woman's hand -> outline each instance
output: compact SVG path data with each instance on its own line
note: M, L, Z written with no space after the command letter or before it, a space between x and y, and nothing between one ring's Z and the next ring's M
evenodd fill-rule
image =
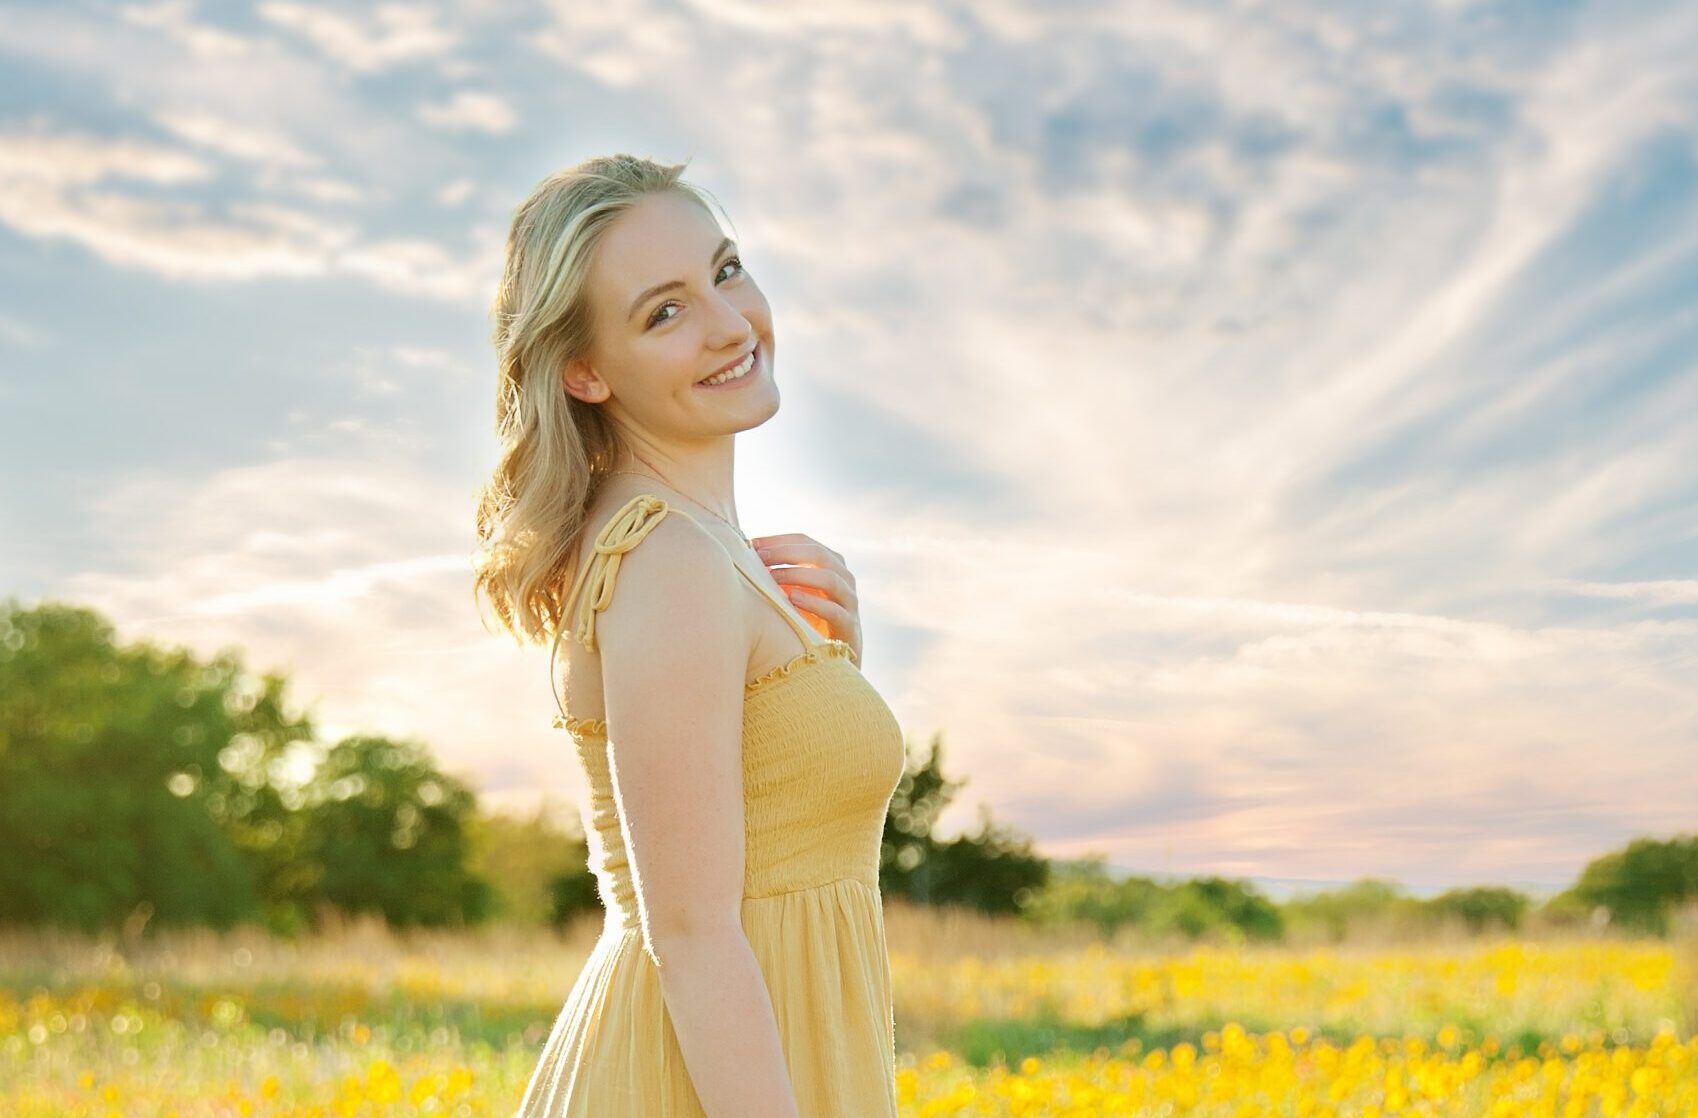
M857 665L861 662L862 638L855 581L841 555L802 532L750 538L770 574L804 618L816 618L825 623L828 638L844 641L853 649Z

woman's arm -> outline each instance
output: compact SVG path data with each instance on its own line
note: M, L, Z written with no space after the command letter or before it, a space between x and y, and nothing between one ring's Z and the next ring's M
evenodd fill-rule
M687 518L668 516L641 546L622 556L618 588L598 624L614 794L636 890L644 947L659 968L661 990L692 1082L709 1118L798 1118L797 1109L768 989L740 920L744 877L744 813L741 742L747 632L741 585L724 547Z

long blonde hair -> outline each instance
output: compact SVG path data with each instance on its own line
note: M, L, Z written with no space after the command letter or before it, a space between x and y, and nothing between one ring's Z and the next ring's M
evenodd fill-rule
M493 339L498 361L496 429L502 449L497 466L478 494L476 522L480 548L475 559L474 608L480 590L487 595L501 623L518 641L548 642L560 627L588 509L599 482L618 458L619 436L600 408L567 394L560 375L568 359L588 353L593 332L587 281L595 250L612 222L647 194L671 190L685 193L708 208L709 192L680 178L688 161L670 166L624 153L593 158L547 176L516 209L507 240L503 273L493 306Z

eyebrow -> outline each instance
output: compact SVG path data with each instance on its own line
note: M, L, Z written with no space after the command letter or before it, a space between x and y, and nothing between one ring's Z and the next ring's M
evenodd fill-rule
M674 280L653 287L640 294L633 303L627 317L627 321L634 316L643 304L655 295L671 289L684 286L684 280ZM733 245L732 237L724 237L710 257L710 264L725 252L726 248Z

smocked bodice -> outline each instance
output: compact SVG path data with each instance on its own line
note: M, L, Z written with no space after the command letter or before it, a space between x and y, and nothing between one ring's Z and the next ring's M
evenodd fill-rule
M884 811L902 772L903 742L897 720L847 656L848 646L835 643L811 650L781 674L745 691L743 761L745 855L744 897L755 898L850 878L877 890ZM590 785L589 832L590 866L598 879L610 927L639 928L632 877L615 804L604 726L598 722L571 731Z

